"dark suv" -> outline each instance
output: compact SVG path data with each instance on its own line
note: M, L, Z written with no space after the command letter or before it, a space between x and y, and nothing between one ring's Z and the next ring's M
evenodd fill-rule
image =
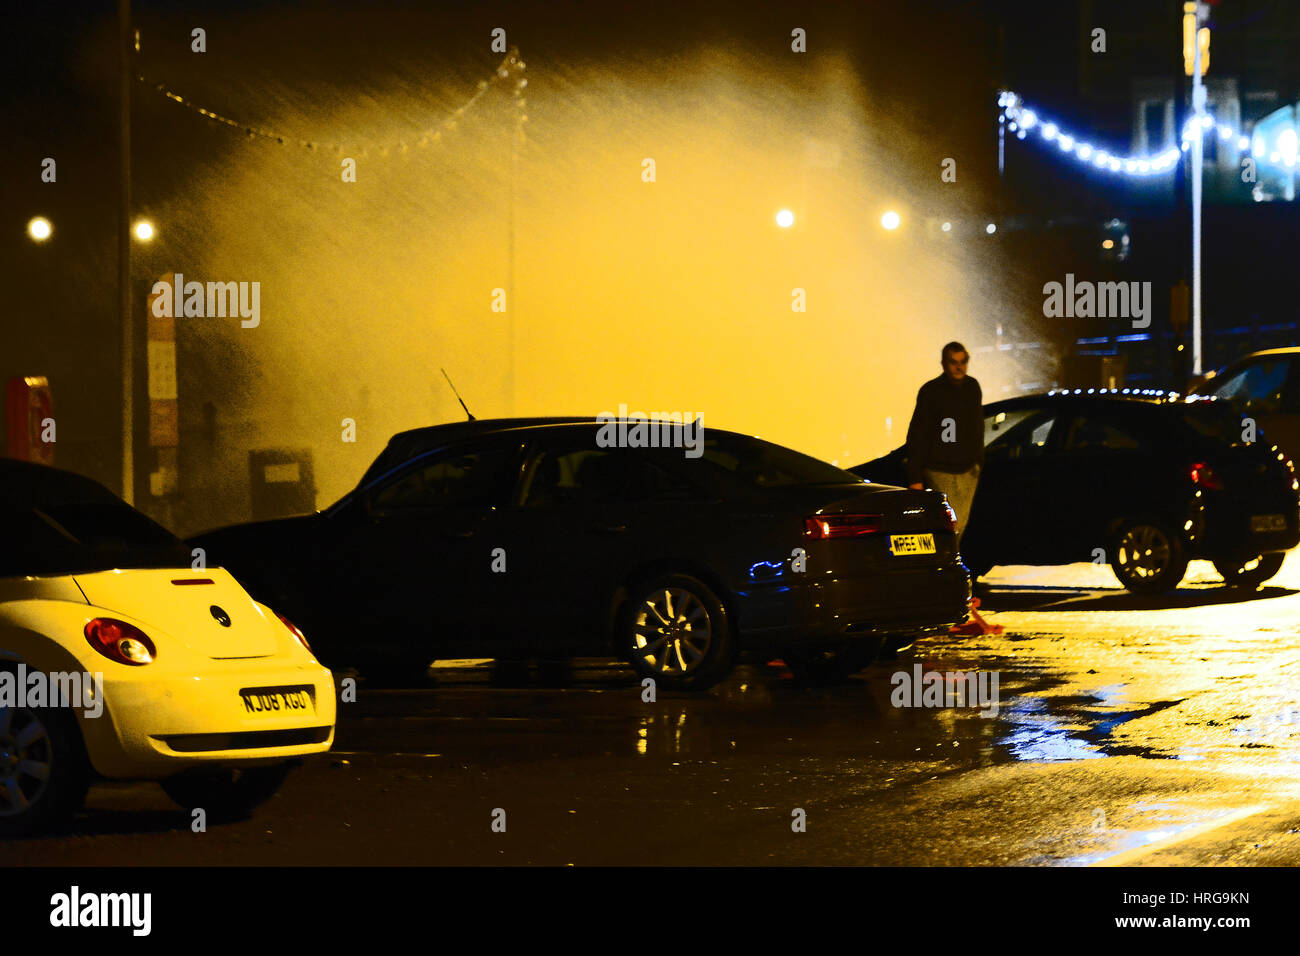
M1007 400L985 406L985 465L960 550L975 577L1004 564L1046 565L1105 560L1125 587L1134 592L1159 592L1177 587L1191 558L1210 559L1229 585L1254 587L1278 572L1286 551L1300 542L1300 487L1292 462L1260 433L1254 443L1238 412L1225 402L1153 391L1102 389L1071 389ZM904 483L905 448L850 470L877 482Z

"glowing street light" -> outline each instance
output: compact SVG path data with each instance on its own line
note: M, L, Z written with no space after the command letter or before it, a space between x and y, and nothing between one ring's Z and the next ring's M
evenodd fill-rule
M137 220L132 229L134 236L139 240L143 242L148 242L154 237L155 231L153 224L147 220Z
M898 228L901 223L901 216L895 211L891 210L884 213L881 218L881 224L884 229L892 231Z
M997 228L995 223L988 223L986 227L986 233L990 235L995 233Z
M52 225L46 218L38 216L30 220L27 227L27 232L32 239L37 242L42 242L49 238L52 233Z
M775 215L776 223L782 228L788 228L792 226L795 220L793 212L788 209L782 209Z

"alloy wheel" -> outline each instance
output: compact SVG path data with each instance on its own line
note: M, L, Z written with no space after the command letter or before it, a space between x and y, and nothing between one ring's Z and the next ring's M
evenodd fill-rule
M1142 581L1157 578L1169 568L1172 558L1173 548L1169 539L1160 528L1146 524L1130 527L1120 540L1117 556L1119 563L1133 580Z
M47 728L37 715L30 710L11 707L0 707L0 817L14 817L27 812L41 800L47 790L54 762L54 750Z
M699 669L709 650L712 639L712 626L707 609L699 597L690 591L679 587L664 587L654 591L637 607L634 618L634 654L654 672L664 676L687 676Z

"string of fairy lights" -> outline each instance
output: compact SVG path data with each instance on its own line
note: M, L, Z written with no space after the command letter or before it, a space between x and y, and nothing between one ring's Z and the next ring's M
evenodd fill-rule
M426 148L441 143L445 135L454 131L458 123L492 87L513 78L511 93L515 107L517 135L522 135L523 125L528 119L524 94L528 81L523 74L527 66L517 48L511 47L489 78L477 81L475 92L459 107L438 124L407 137L385 144L351 144L302 138L257 125L240 121L205 107L170 88L167 84L154 82L142 75L136 75L137 80L177 104L209 120L242 132L250 139L263 139L281 145L297 145L307 150L368 157L372 152L384 157L394 154L405 155L411 148Z
M1166 173L1176 167L1183 152L1189 150L1195 135L1205 136L1213 131L1218 137L1224 149L1236 149L1239 155L1251 154L1258 158L1264 149L1262 139L1257 137L1255 141L1206 114L1191 117L1183 127L1180 147L1172 146L1158 153L1139 156L1118 154L1070 133L1060 124L1027 105L1023 99L1012 91L1002 91L997 102L1001 110L998 122L1022 141L1032 133L1078 162L1089 164L1097 169L1137 177L1148 177Z

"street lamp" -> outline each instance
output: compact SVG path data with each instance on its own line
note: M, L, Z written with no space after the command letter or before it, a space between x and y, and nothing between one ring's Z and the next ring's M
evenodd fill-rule
M901 223L901 216L895 211L891 210L884 213L881 218L881 224L884 229L891 231L897 229Z
M143 242L151 241L155 234L155 230L153 225L149 220L141 219L136 222L132 228L132 231L136 239Z
M788 209L782 209L775 215L776 223L782 228L790 228L795 221L795 217L792 211Z
M27 232L32 239L37 242L42 242L49 238L52 233L52 226L48 219L38 216L31 219L27 226Z

